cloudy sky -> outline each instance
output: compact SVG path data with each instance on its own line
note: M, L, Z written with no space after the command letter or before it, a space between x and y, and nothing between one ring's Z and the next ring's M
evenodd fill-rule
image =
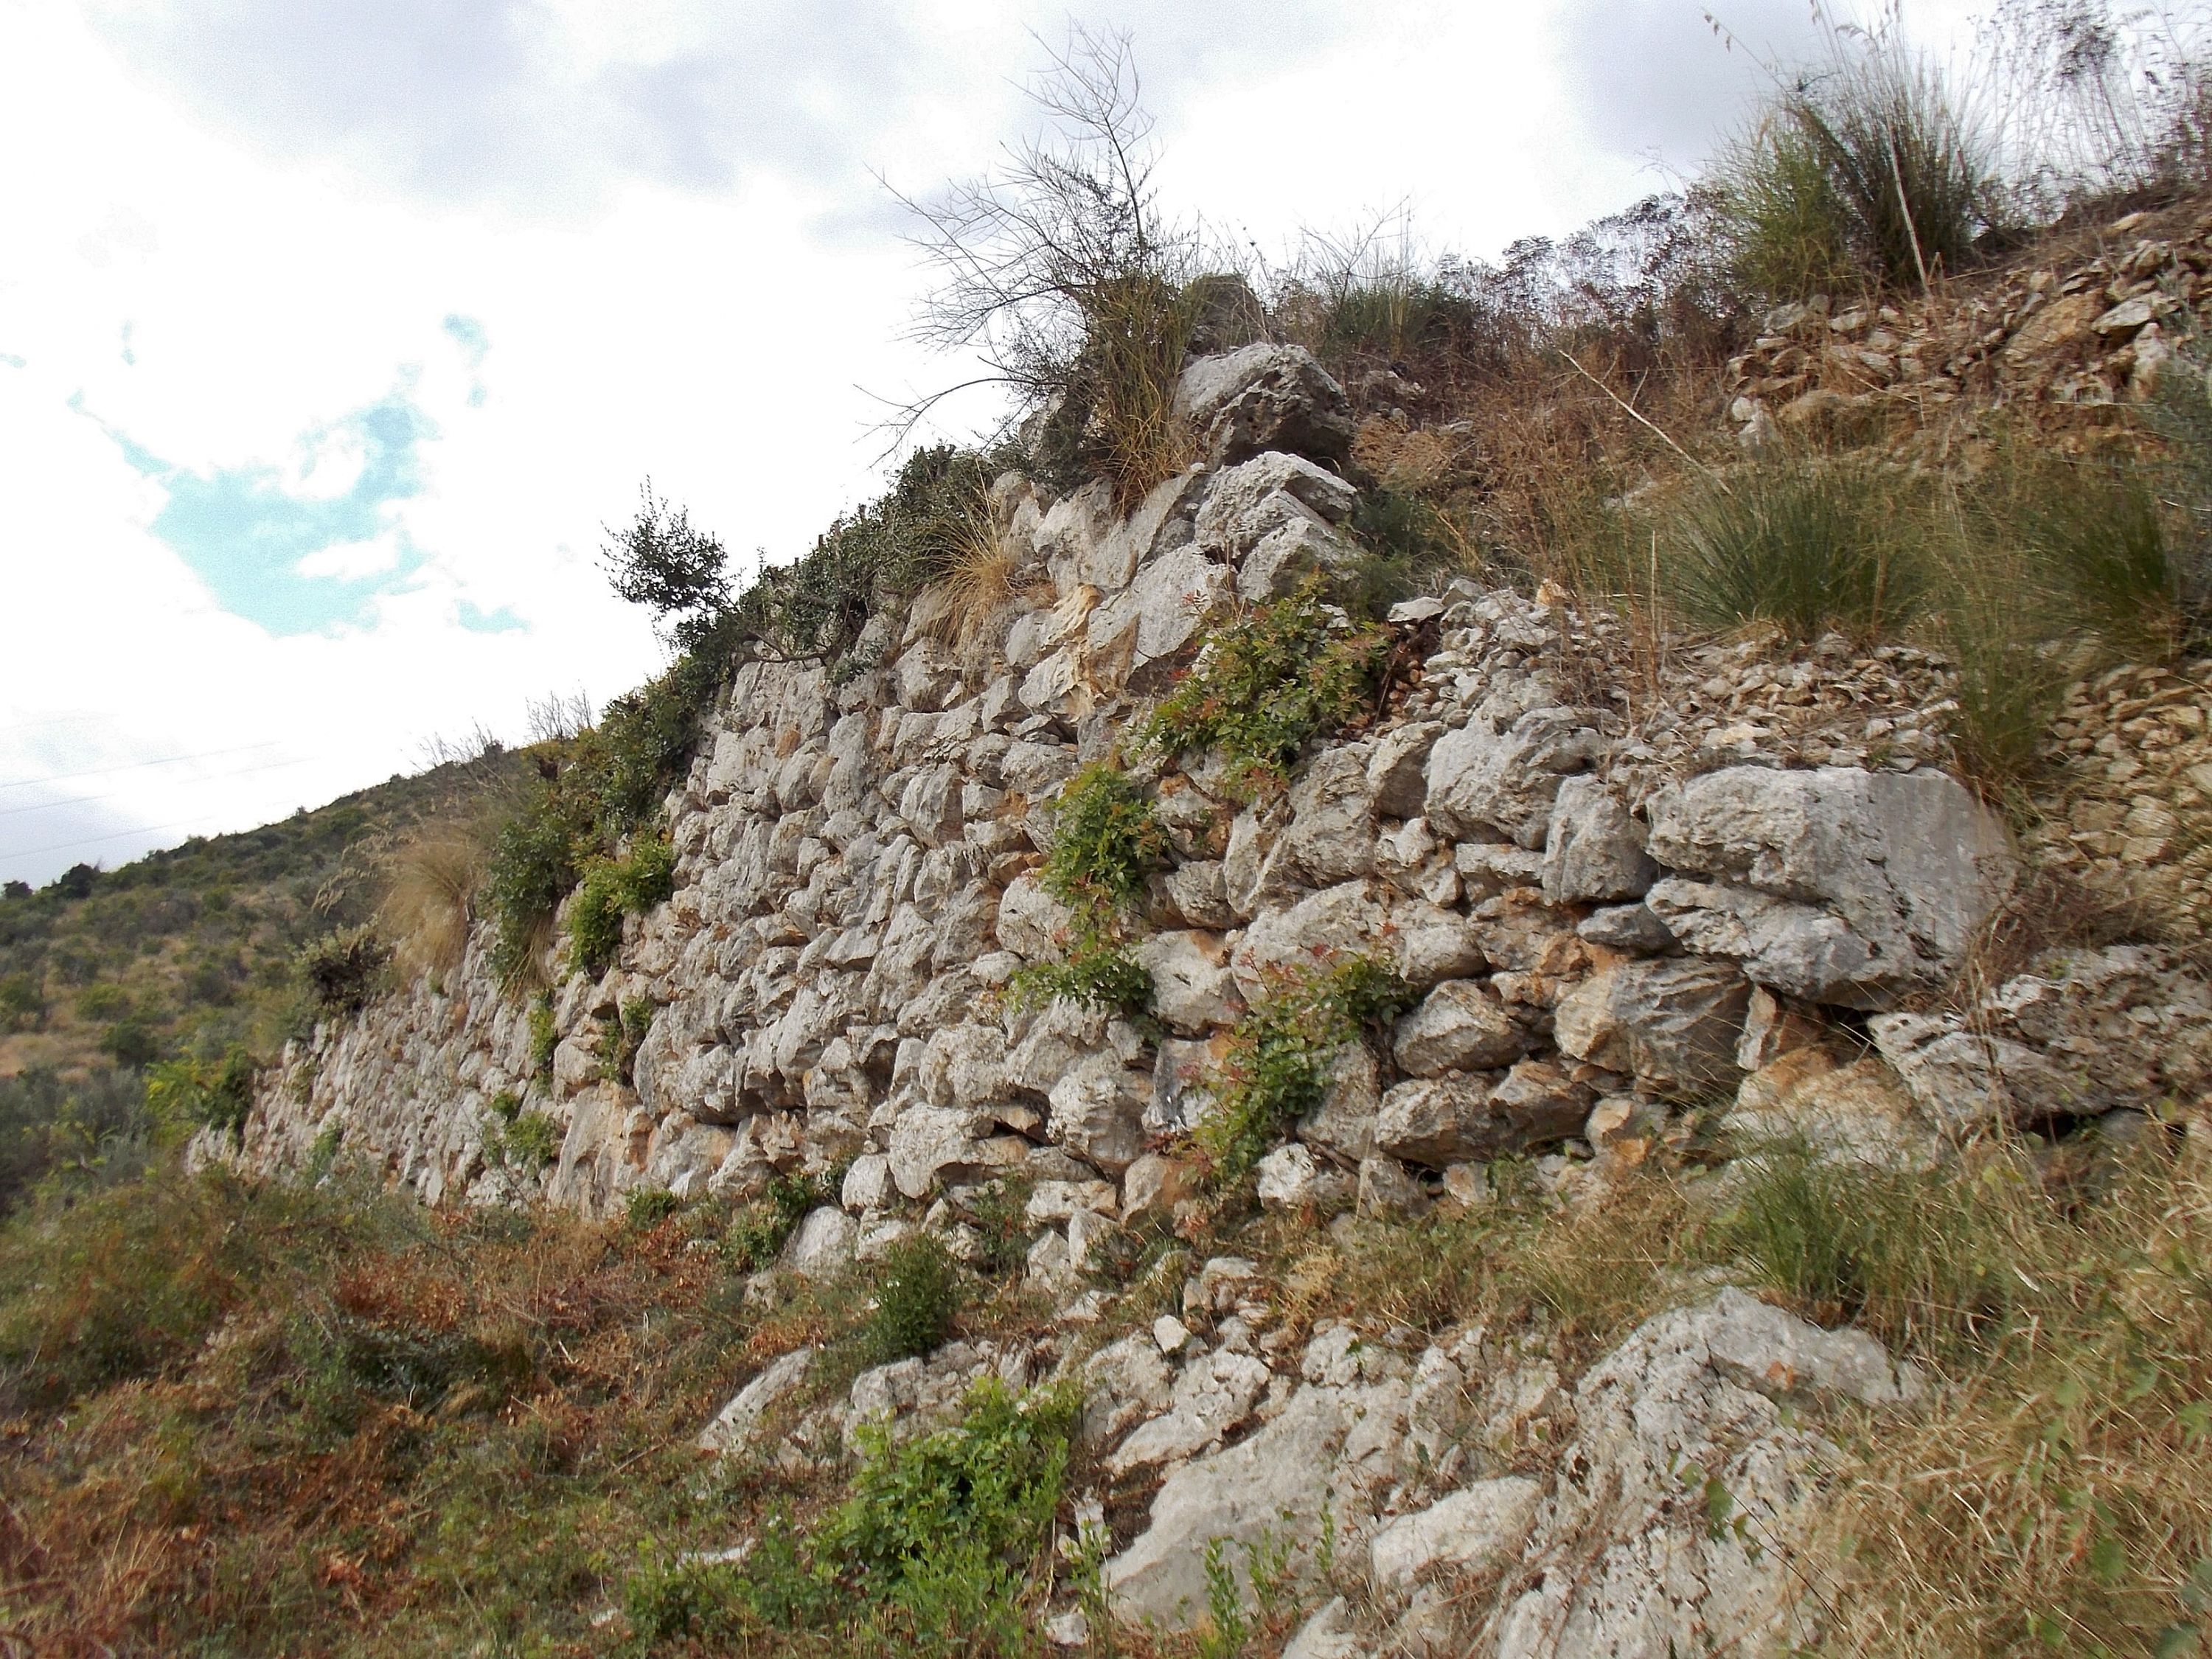
M1005 0L0 0L0 875L41 883L80 859L114 865L189 836L247 827L422 764L425 741L483 726L520 738L528 697L581 690L599 702L654 672L661 654L643 617L611 599L594 563L602 524L626 518L645 476L745 555L786 561L880 480L879 400L961 378L902 339L923 283L884 181L913 194L979 169L1033 124L1020 87L1070 25L1066 9ZM1422 240L1486 256L1522 234L1566 231L1692 171L1758 82L1747 53L1722 48L1693 0L1132 0L1080 20L1133 33L1173 204L1279 252L1305 227L1342 228L1406 204ZM1722 0L1735 33L1784 55L1806 38L1805 0ZM979 404L949 411L953 436L994 413Z

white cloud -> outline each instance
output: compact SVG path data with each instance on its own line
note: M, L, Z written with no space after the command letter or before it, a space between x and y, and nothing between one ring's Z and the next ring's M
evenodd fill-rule
M97 771L86 784L0 790L0 806L90 794L91 801L0 817L0 874L44 879L81 856L119 860L193 830L240 828L416 765L420 738L482 721L519 738L529 696L580 684L598 702L635 684L661 659L646 618L611 600L593 561L602 522L627 515L645 474L741 554L789 558L878 481L872 399L962 378L902 342L920 278L872 166L911 190L986 165L1024 118L1018 88L1066 20L1042 0L894 0L732 8L696 0L88 1L76 9L0 0L1 145L41 161L0 174L0 564L16 627L0 668L0 786ZM1691 4L1450 3L1446 0L1127 0L1175 196L1280 249L1303 224L1340 225L1408 198L1430 239L1488 253L1523 231L1563 231L1650 188L1640 129L1579 118L1593 88L1642 96L1591 64L1709 49ZM396 393L427 422L414 451L422 488L390 501L374 532L312 555L312 569L352 579L419 563L356 625L281 639L224 610L161 532L165 486L133 466L112 432L196 477L271 466L301 498L341 499L368 457L349 418ZM509 615L525 629L474 632L463 621ZM482 329L481 361L448 318Z

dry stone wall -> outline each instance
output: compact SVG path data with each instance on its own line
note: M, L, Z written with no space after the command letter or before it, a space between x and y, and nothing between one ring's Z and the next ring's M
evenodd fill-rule
M1395 1213L1486 1200L1486 1162L1512 1155L1562 1199L1595 1192L1703 1121L1802 1133L1838 1157L1917 1162L1994 1124L2139 1126L2144 1109L2212 1090L2212 993L2167 949L2141 944L2038 957L1998 985L1961 974L2024 883L2004 823L1946 769L1944 666L1910 649L1748 638L1673 649L1565 599L1457 584L1391 617L1419 670L1373 727L1318 746L1280 795L1242 803L1208 756L1150 784L1173 853L1144 899L1153 1019L1144 1026L1065 1002L1025 1010L1004 994L1022 966L1057 958L1072 919L1039 881L1060 793L1190 662L1207 622L1352 560L1342 395L1303 354L1263 347L1197 365L1183 391L1209 457L1121 514L1102 485L1055 499L1010 476L991 495L1020 597L960 627L940 595L872 622L848 665L745 663L667 813L677 876L671 900L628 924L614 969L560 978L540 1018L494 978L482 936L460 965L288 1048L231 1155L266 1173L303 1170L337 1143L433 1202L549 1202L602 1215L641 1188L743 1198L780 1173L844 1169L841 1200L808 1216L786 1254L790 1272L832 1273L926 1225L964 1248L986 1183L1022 1178L1030 1280L1058 1310L1049 1334L947 1347L869 1372L826 1402L809 1395L811 1349L775 1360L702 1433L704 1452L833 1463L858 1423L941 1421L975 1378L1082 1377L1085 1435L1110 1479L1159 1481L1144 1522L1105 1569L1123 1612L1180 1626L1203 1608L1205 1546L1265 1537L1367 1564L1371 1603L1323 1607L1290 1653L1786 1651L1818 1622L1791 1568L1833 1449L1795 1421L1793 1403L1816 1396L1905 1407L1919 1384L1864 1336L1809 1328L1735 1291L1659 1314L1579 1380L1500 1334L1297 1333L1255 1264L1222 1256L1189 1273L1176 1316L1107 1342L1086 1338L1112 1299L1082 1273L1116 1222L1171 1212L1194 1188L1179 1139L1208 1110L1207 1072L1277 971L1379 951L1417 994L1386 1042L1340 1054L1324 1103L1257 1166L1261 1203ZM2083 691L2064 735L2123 789L2144 769L2200 790L2201 705L2134 680ZM2051 836L2096 872L2171 858L2148 821L2106 827L2093 790ZM517 1106L550 1118L560 1151L543 1170L499 1152ZM1747 1525L1717 1531L1680 1473L1692 1464L1726 1484ZM1485 1607L1455 1604L1432 1581L1443 1571L1496 1575Z
M262 1091L242 1152L258 1167L296 1170L331 1133L433 1201L536 1197L602 1213L636 1187L745 1195L776 1172L843 1164L861 1239L997 1173L1108 1187L1119 1206L1205 1104L1203 1072L1273 971L1380 948L1421 994L1384 1051L1353 1057L1274 1182L1440 1192L1455 1168L1509 1153L1582 1156L1658 1132L1685 1106L1726 1103L1753 1072L1940 992L2019 876L2004 823L1944 769L1942 666L1903 647L1859 656L1835 637L1798 650L1759 638L1656 653L1611 617L1467 583L1394 612L1393 627L1430 647L1410 692L1376 728L1318 749L1283 796L1241 805L1206 757L1158 785L1174 858L1152 887L1142 951L1161 1030L1063 1004L1024 1012L1001 994L1021 965L1056 957L1069 919L1036 879L1060 789L1115 743L1190 657L1206 621L1349 560L1352 488L1312 456L1341 449L1341 395L1301 353L1266 347L1197 366L1189 399L1216 434L1215 453L1117 515L1103 485L1055 500L1011 476L993 491L995 521L1022 571L1021 596L959 633L939 595L872 623L848 673L804 663L745 663L668 815L678 866L675 896L629 927L617 966L556 985L550 1065L533 1065L526 1008L493 981L481 939L460 967L296 1045ZM485 1157L502 1091L555 1118L560 1156L543 1172ZM1962 1112L1915 1097L1929 1035L1883 1047L1905 1066L1858 1082L1896 1097L1885 1123L1954 1129ZM2156 952L2112 982L2184 1012L2194 995ZM2149 1066L2150 1087L2201 1090L2206 1064L2185 1043ZM652 1016L625 1077L613 1061L624 1006ZM2086 1072L2087 1056L2026 1045L2040 1073Z

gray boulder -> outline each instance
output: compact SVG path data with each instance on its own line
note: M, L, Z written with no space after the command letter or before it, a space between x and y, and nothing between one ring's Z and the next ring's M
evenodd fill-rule
M1908 989L1947 979L2014 878L2015 865L2004 823L1953 778L1931 769L1897 775L1844 767L1791 772L1736 766L1661 791L1650 805L1651 856L1673 870L1709 878L1705 885L1669 884L1653 908L1690 947L1735 957L1760 983L1814 1000L1879 1010Z
M1660 1093L1680 1096L1734 1091L1737 1082L1735 1052L1749 1001L1750 986L1734 964L1694 959L1636 961L1602 970L1562 997L1554 1012L1555 1037L1563 1053L1615 1072L1628 1073Z
M1478 719L1438 739L1427 759L1425 815L1441 833L1459 839L1483 839L1493 832L1531 851L1545 846L1561 779L1587 770L1601 758L1608 746L1603 737L1571 708L1552 707L1528 710L1501 731Z
M1347 456L1356 428L1345 391L1308 352L1298 347L1259 343L1218 356L1200 358L1183 369L1176 391L1173 410L1199 434L1209 458L1218 465L1230 465L1271 449L1329 462Z
M1641 897L1656 876L1656 866L1646 851L1642 830L1611 788L1592 777L1569 777L1559 785L1545 848L1541 879L1546 898L1553 902L1614 902Z
M1419 1005L1399 1020L1393 1037L1393 1054L1400 1070L1414 1078L1437 1078L1446 1073L1486 1069L1509 1065L1527 1051L1528 1036L1488 988L1472 980L1452 980L1439 983Z

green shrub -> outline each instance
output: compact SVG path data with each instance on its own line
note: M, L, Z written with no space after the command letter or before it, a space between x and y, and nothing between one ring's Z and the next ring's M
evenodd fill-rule
M602 1060L602 1072L606 1079L629 1087L634 1084L635 1060L650 1028L656 1009L648 998L627 999L620 1003L615 1024L607 1035L605 1050Z
M1072 907L1110 912L1127 909L1140 902L1147 878L1164 864L1170 847L1149 797L1116 763L1104 760L1085 768L1065 787L1056 804L1051 846L1041 875L1048 892Z
M1170 846L1148 797L1117 763L1095 763L1071 781L1059 799L1052 843L1040 878L1048 891L1067 905L1073 917L1060 963L1024 964L1010 981L1009 992L1018 1006L1041 1006L1060 997L1115 1012L1140 1013L1151 1000L1152 980L1133 953L1131 911L1140 902L1147 879L1166 860Z
M43 1026L47 1010L47 1002L40 980L26 971L0 977L0 1029L19 1030Z
M675 1194L665 1188L635 1188L626 1196L624 1213L625 1225L632 1231L648 1231L683 1208L683 1200Z
M977 538L990 475L986 459L978 453L941 446L918 451L905 461L885 495L834 524L809 553L787 566L764 570L732 606L726 629L734 647L782 659L816 659L842 664L872 617L943 576Z
M954 1656L1032 1652L1037 1560L1062 1496L1080 1397L1069 1388L1018 1397L990 1377L973 1389L956 1425L901 1442L882 1424L858 1431L860 1461L848 1495L803 1533L781 1516L772 1520L741 1565L653 1559L626 1582L622 1600L635 1634L649 1644L687 1640L750 1651L764 1630L815 1630L838 1637L836 1651Z
M550 992L542 992L532 999L528 1011L529 1054L533 1072L540 1079L549 1080L558 1039L554 1007Z
M724 1258L733 1270L741 1273L757 1272L773 1264L794 1231L813 1209L836 1201L842 1174L831 1171L814 1176L773 1176L763 1193L739 1207L732 1216L724 1238Z
M108 983L95 983L82 989L74 1000L75 1012L79 1018L91 1022L106 1022L126 1017L133 1012L132 999L123 987Z
M142 1066L154 1060L161 1052L162 1042L150 1018L142 1014L132 1014L109 1025L100 1039L100 1049L121 1066Z
M234 1046L218 1060L182 1058L154 1065L146 1083L146 1105L156 1125L186 1132L204 1125L232 1135L241 1130L252 1107L256 1065L244 1048Z
M595 859L588 864L568 911L568 923L574 965L593 977L604 973L619 954L624 915L643 913L667 899L673 891L673 854L665 836L641 837L628 855L619 860Z
M1413 999L1410 988L1387 960L1359 955L1301 972L1279 971L1231 1034L1229 1052L1219 1069L1205 1080L1212 1104L1192 1136L1217 1183L1241 1180L1283 1133L1323 1103L1332 1066L1341 1049L1399 1012Z
M927 1356L949 1337L960 1301L957 1269L939 1237L924 1231L893 1244L876 1272L874 1306L864 1334L865 1348L872 1364L884 1364L910 1357Z
M548 1114L533 1109L521 1112L510 1124L489 1126L482 1143L486 1163L493 1167L507 1167L532 1174L551 1164L557 1158L565 1132Z
M1297 592L1208 633L1194 665L1185 673L1139 733L1139 746L1166 761L1195 750L1218 749L1227 764L1232 788L1248 795L1286 784L1289 773L1310 740L1337 732L1371 715L1388 653L1388 639L1377 631L1351 627L1323 603L1319 582L1310 581Z
M298 958L299 974L317 1014L325 1017L343 1017L357 1012L388 988L392 950L368 927L341 928L304 947Z
M520 1113L522 1103L520 1096L513 1090L502 1090L495 1094L488 1103L488 1109L503 1123L512 1123Z
M1152 993L1152 980L1124 938L1084 930L1079 923L1058 963L1026 963L1014 972L1007 986L1010 1000L1018 1007L1042 1007L1060 998L1107 1012L1138 1016L1149 1008Z
M1659 578L1662 592L1690 622L1721 631L1755 621L1775 623L1797 639L1812 639L1832 629L1865 641L1894 629L1914 612L1923 586L1899 497L1905 481L1875 465L1853 459L1778 454L1696 485L1659 532Z
M577 881L579 873L578 830L559 794L549 785L541 784L526 797L523 806L498 832L486 878L485 903L498 932L492 962L502 978L512 983L531 977L560 903Z

